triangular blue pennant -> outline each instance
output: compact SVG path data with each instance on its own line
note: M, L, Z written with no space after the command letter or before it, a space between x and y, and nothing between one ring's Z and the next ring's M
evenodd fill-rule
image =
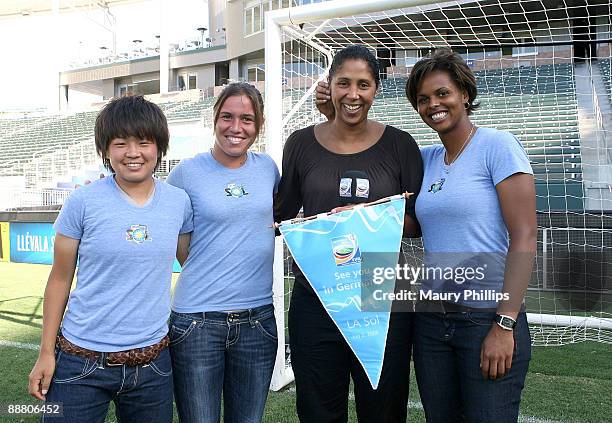
M375 255L381 253L387 266L394 268L397 263L401 242L405 210L405 200L402 194L372 205L358 206L354 209L334 214L322 214L313 219L282 222L280 230L294 259L364 369L373 388L377 388L382 370L391 306L391 301L378 302L374 311L362 303L362 284L371 283L372 277L362 273L371 273L362 261L364 255ZM395 277L390 288L387 284L386 289L393 291Z

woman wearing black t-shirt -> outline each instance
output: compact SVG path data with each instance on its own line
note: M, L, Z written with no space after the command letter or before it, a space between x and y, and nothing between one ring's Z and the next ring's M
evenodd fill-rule
M369 182L368 202L403 192L419 193L422 177L422 162L418 146L408 133L369 119L368 114L380 83L378 60L363 46L349 46L339 51L335 56L329 72L330 95L327 110L328 122L298 130L289 137L284 147L281 179L275 201L275 221L279 222L296 216L302 206L306 217L329 211L341 205L339 194L339 181L349 171L365 173ZM382 374L377 390L373 390L363 369L309 285L301 271L294 265L295 279L289 314L289 327L292 362L296 383L298 416L302 422L326 423L347 421L349 382L353 379L357 415L360 422L406 422L411 348L412 313L391 313ZM412 196L407 200L404 236L418 236L420 230L415 217L414 205L416 197Z

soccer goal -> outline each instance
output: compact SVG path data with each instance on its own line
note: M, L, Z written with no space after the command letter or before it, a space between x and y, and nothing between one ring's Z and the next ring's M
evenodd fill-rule
M266 149L280 166L284 140L295 130L323 120L314 103L314 91L318 81L325 78L335 51L351 44L363 44L376 54L381 64L382 86L370 114L370 118L409 131L421 146L439 142L436 134L422 122L405 98L404 87L412 66L433 48L448 47L462 54L477 76L481 108L472 116L476 124L511 131L522 141L531 161L536 181L538 220L538 253L526 299L526 303L534 345L558 345L589 340L612 344L612 155L611 26L612 2L607 0L457 0L448 2L381 0L338 0L273 11L266 14L265 34L267 134ZM292 283L290 267L280 239L277 243L274 287L280 345L272 388L278 389L292 380L285 319ZM419 240L404 240L404 253L416 256L423 253Z

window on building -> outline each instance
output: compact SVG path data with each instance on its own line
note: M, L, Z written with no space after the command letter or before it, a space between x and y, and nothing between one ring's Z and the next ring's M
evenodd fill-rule
M262 18L264 21L264 25L262 25L262 29L266 28L265 27L265 13L273 9L270 1L264 1L262 5Z
M247 69L247 81L252 82L265 81L265 65L263 64L258 64L254 65L249 65Z
M184 73L177 76L177 84L178 90L189 90L197 88L197 74L193 73Z
M262 21L261 12L262 6L258 5L253 8L253 32L257 32L262 30Z
M245 14L244 31L245 35L247 35L253 33L253 8L250 8L245 10Z
M119 86L119 96L121 97L126 95L137 94L138 94L137 87L135 84L123 84Z
M244 14L244 34L249 35L261 31L265 29L265 13L269 11L291 6L295 6L323 1L323 0L251 0L245 0L243 4Z

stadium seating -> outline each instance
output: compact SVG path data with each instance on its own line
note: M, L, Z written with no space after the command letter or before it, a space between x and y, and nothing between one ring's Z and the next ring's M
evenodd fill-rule
M0 119L0 171L7 171L17 163L31 160L41 155L74 145L93 138L93 129L97 111L75 113L71 115L49 115L42 117L14 119ZM162 103L158 103L170 121L193 120L203 119L205 124L212 125L211 110L214 98L205 98L199 101L183 100Z
M62 115L53 115L36 118L12 119L0 119L0 129L0 169L6 169L17 162L30 160L42 154L49 153L83 141L93 136L93 126L95 119L96 111L78 113L66 116Z
M612 102L612 79L611 75L612 71L612 59L601 59L601 57L598 61L599 63L600 69L604 84L606 88L610 102Z
M473 120L477 125L510 131L518 137L529 155L535 175L538 199L538 210L572 210L583 209L582 196L582 175L577 107L572 64L558 64L526 67L493 69L476 71L480 108L474 113ZM437 135L423 123L405 99L406 77L382 80L382 89L372 109L373 117L379 121L397 126L409 132L421 146L439 143ZM565 199L565 192L570 192L571 201Z
M539 210L567 210L570 205L572 210L582 209L582 169L574 76L572 64L547 65L481 70L476 72L479 94L480 108L474 114L473 119L476 124L510 131L520 139L530 158L535 175ZM19 161L26 161L43 154L92 139L96 110L72 114L14 119L0 119L0 172L8 169ZM422 122L405 98L406 76L402 76L383 80L381 89L371 110L371 118L393 125L410 132L421 146L439 143L437 135ZM177 99L158 103L170 122L201 120L204 126L212 128L212 107L215 97L201 97L197 99ZM306 93L305 88L285 91L285 100L294 103ZM298 113L292 122L294 127L305 126L317 118L307 114L301 117ZM610 93L610 60L600 60L601 71L606 77L606 87ZM159 173L164 177L173 165L163 163ZM564 193L569 193L570 202Z

